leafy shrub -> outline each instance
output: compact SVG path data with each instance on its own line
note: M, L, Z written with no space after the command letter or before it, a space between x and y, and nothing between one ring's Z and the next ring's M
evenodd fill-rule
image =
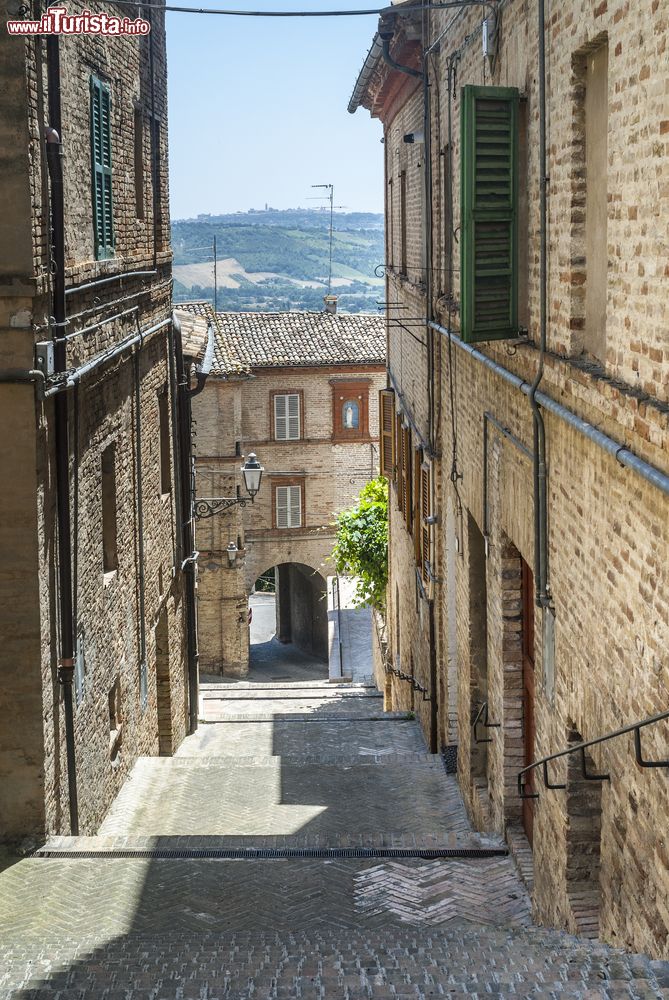
M358 503L337 515L336 520L337 535L332 557L338 573L358 577L355 600L357 607L370 605L381 612L385 610L386 588L388 577L388 483L384 477L379 477L366 484L360 493Z

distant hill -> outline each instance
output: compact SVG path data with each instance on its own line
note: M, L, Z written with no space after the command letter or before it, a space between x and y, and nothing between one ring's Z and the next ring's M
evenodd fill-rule
M316 209L270 210L266 210L172 221L172 242L174 254L175 302L200 297L214 302L212 240L217 239L218 310L243 311L267 311L293 309L319 310L323 308L323 296L326 292L329 260L329 212ZM383 279L376 276L374 270L384 259L383 215L371 213L336 213L334 218L333 261L333 292L339 296L338 309L345 312L376 311L376 301L382 297Z

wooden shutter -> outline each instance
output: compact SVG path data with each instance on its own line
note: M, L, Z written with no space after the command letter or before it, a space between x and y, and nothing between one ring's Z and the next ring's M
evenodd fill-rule
M421 575L423 580L427 585L430 576L429 569L429 564L431 560L431 525L426 522L431 514L431 471L428 465L423 464L420 469L420 527Z
M274 395L274 421L275 439L280 440L286 439L287 435L287 420L286 395Z
M289 490L289 511L290 527L300 527L302 522L302 488L299 486L292 486L288 488Z
M421 479L422 449L416 448L413 455L414 483L414 530L413 534L414 542L414 551L416 564L419 568L422 562L421 551Z
M276 522L277 528L285 528L289 527L289 487L276 487Z
M403 444L403 431L401 419L401 415L397 412L395 420L396 480L398 507L401 512L404 513L404 496L403 477L404 479L403 464L404 453Z
M302 523L302 488L298 485L276 487L276 528L289 528L300 527Z
M93 221L96 259L105 259L113 256L114 246L111 129L111 95L108 87L92 75L90 79L91 95L91 140L93 207Z
M406 527L409 533L412 529L413 504L412 485L412 437L410 428L403 429L403 455L404 477L404 510Z
M287 423L288 421L287 436L289 440L298 440L300 436L300 398L298 394L291 394L286 397L287 401Z
M394 392L391 388L379 392L380 453L380 474L391 480L393 474L395 459L394 436L393 432L395 407Z
M461 336L467 343L514 337L518 334L518 228L518 89L465 86L462 92L461 120Z

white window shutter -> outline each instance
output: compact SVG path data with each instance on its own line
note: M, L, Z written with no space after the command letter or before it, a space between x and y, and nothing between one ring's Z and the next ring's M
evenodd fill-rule
M287 437L292 440L296 440L300 438L300 402L298 394L291 394L286 397L288 404L288 430Z
M301 527L301 486L293 486L289 488L290 492L290 527Z
M276 520L277 528L285 528L289 527L289 487L276 487Z
M280 440L284 440L288 437L286 395L274 395L275 439Z

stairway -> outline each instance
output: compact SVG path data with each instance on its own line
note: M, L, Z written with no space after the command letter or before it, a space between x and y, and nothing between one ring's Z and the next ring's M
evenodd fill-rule
M231 683L203 686L203 723L172 758L141 758L95 837L51 838L40 853L0 874L0 998L175 998L414 998L450 996L662 997L669 988L669 966L531 924L530 901L502 842L471 830L454 777L446 774L441 759L428 753L416 722L400 714L384 715L377 691L369 686L302 682L274 684Z

